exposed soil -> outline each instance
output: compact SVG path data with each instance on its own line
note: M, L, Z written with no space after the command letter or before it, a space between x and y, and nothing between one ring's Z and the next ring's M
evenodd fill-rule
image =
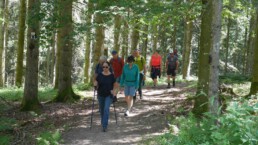
M36 140L35 139L40 132L59 129L62 133L62 144L69 145L84 145L88 144L101 145L123 145L142 144L147 139L161 134L167 132L168 128L167 124L168 118L172 118L181 115L186 115L192 106L192 102L186 101L186 95L190 93L194 93L196 89L189 88L187 83L178 83L175 88L166 89L166 86L160 86L156 88L146 87L143 90L143 99L141 100L137 98L129 117L125 117L124 113L126 106L124 99L124 95L122 93L118 95L118 102L115 103L117 118L117 125L116 122L113 105L111 105L109 123L107 132L103 132L100 123L100 115L98 111L98 104L95 97L95 104L92 128L90 129L91 114L92 108L92 97L76 103L70 104L53 103L51 104L43 104L42 114L38 115L31 113L19 112L19 104L16 104L1 115L7 117L17 119L17 124L13 129L7 130L1 133L0 134L9 134L13 135L12 144L22 145L35 144ZM86 96L93 96L93 91L87 91L80 94Z

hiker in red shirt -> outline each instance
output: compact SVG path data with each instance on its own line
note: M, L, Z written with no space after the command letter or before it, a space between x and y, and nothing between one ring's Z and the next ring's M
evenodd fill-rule
M160 51L158 50L156 50L153 55L152 55L150 60L151 72L151 78L152 78L154 83L154 87L158 86L157 85L157 77L159 76L160 79L161 73L162 59L158 52Z
M123 58L119 57L117 51L113 50L112 53L112 57L109 62L110 62L111 65L113 70L115 79L116 79L115 88L117 88L117 91L116 89L114 94L117 94L120 85L119 84L121 77L122 72L124 64L124 62ZM113 101L116 101L116 96L114 96L115 100Z

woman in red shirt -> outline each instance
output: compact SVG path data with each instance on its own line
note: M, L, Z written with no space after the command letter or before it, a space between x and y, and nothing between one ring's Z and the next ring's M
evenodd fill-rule
M161 71L162 59L158 52L158 51L157 49L151 57L150 63L151 69L151 78L152 78L154 83L154 87L158 86L157 85L157 79L158 75L160 79L161 74Z

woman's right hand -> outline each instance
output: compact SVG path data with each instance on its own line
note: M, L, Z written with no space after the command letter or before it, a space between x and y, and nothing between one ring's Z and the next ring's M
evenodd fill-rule
M95 88L98 86L98 82L97 81L93 81L95 82L93 83Z

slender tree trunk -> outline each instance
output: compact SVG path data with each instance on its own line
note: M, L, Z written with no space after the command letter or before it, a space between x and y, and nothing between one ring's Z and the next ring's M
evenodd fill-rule
M183 69L182 68L183 79L185 79L190 76L188 76L189 72L187 72L191 69L189 69L190 65L190 57L192 48L191 44L192 46L192 36L193 22L188 18L186 18L185 31L185 40L184 40L185 45L184 49L185 48L184 54Z
M176 40L177 36L176 38L177 34L177 24L178 23L174 22L173 29L172 42L172 47L174 51L176 48Z
M138 45L139 39L139 24L137 19L136 22L134 24L131 36L131 50L132 52L135 48L136 50Z
M25 84L24 90L24 94L21 106L21 110L26 111L36 110L37 111L40 107L41 106L38 99L38 68L39 48L40 24L39 26L40 21L37 16L38 16L40 9L40 1L38 0L37 1L33 0L29 0L28 3L28 18L27 22L28 28L27 44L26 63Z
M90 25L91 27L92 13L92 7L93 7L91 2L88 2L87 9L88 7L88 9L86 17L86 24L88 28L88 31L86 32L85 53L85 58L84 75L84 83L88 83L90 79L89 80L90 75L89 74L90 63L91 59L90 61L91 45L91 29Z
M249 28L249 32L247 46L247 57L246 68L247 68L246 72L247 74L251 74L252 70L253 56L254 41L254 37L256 24L256 13L252 13L254 14L251 14L250 24Z
M20 87L22 86L23 68L24 49L25 35L25 28L26 10L26 0L21 0L20 2L19 19L19 28L18 39L17 54L16 71L15 85L18 87Z
M60 47L61 49L60 54L61 60L60 58L59 71L59 75L58 82L59 80L58 87L58 93L55 99L53 100L56 102L72 102L79 99L80 98L78 95L74 94L72 87L72 80L71 76L72 70L72 65L73 45L73 25L72 16L73 4L73 0L60 0L60 7L59 12L60 10L60 15L59 24L61 25L60 32Z
M121 16L117 14L116 13L114 20L114 51L115 49L118 53L120 49L118 48L120 48L119 43L120 34L121 26Z
M123 26L122 41L122 45L123 43L122 48L122 56L123 58L127 58L128 56L128 42L129 28L128 24L126 20L123 20Z
M208 96L209 95L210 104L209 109L212 114L217 115L219 114L219 70L219 52L221 44L220 45L221 35L221 22L222 4L222 0L215 0L217 1L212 1L212 13L213 11L212 20L212 26L211 24L212 30L212 48L210 52L211 56L210 71L209 92Z
M55 72L55 79L54 88L57 89L58 89L59 81L58 82L59 78L59 67L61 60L61 42L62 44L61 39L62 39L61 36L61 30L59 27L57 30L57 37L56 44L57 42L56 47L56 57Z
M152 42L152 50L154 53L157 49L158 39L158 33L157 26L155 23L153 26Z
M143 39L142 37L143 41L143 46L142 49L143 47L142 53L145 59L146 57L147 59L147 54L148 40L148 25L144 25L143 28L143 34L142 35Z
M228 18L227 28L227 32L226 43L225 41L226 45L225 43L226 47L226 54L225 59L226 57L225 62L225 66L224 71L226 75L228 71L227 69L228 67L228 62L229 48L230 44L229 46L230 34L230 30L232 21L231 18Z
M242 65L243 63L242 74L246 75L246 71L247 67L246 69L247 55L247 40L248 32L248 28L246 25L245 29L244 40L244 50L243 57L243 61ZM247 19L249 16L249 12L247 7Z
M4 16L5 14L4 19L4 41L3 58L3 70L4 86L5 84L9 85L9 81L8 83L7 80L6 69L9 64L10 60L6 57L9 49L7 48L9 48L8 44L9 40L9 0L5 0L5 5ZM13 85L14 79L14 73L10 73L9 77L11 81L10 80L10 85Z
M209 55L211 47L211 37L210 39L211 33L211 17L212 13L211 8L211 1L209 0L202 0L203 9L202 10L201 26L200 45L199 53L198 68L198 77L197 94L194 103L193 113L198 117L201 117L204 113L208 111L208 100L209 80L209 75L210 71L209 60L210 56Z
M52 43L51 47L52 45L51 52L51 56L49 57L51 57L50 72L50 77L51 83L53 86L54 80L54 76L55 62L56 64L55 60L55 56L56 42L56 33L54 30L52 37Z
M3 87L4 82L3 79L4 81L4 76L3 61L4 60L3 56L4 52L3 54L4 50L4 31L5 33L4 26L4 14L5 4L5 0L2 0L0 3L0 87Z

